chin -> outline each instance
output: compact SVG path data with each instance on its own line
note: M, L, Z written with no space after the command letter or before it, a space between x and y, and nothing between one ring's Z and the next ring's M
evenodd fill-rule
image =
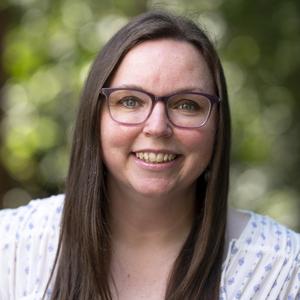
M143 184L135 186L133 186L135 193L143 197L158 198L159 198L172 195L175 191L175 185L171 184L168 184L160 182L154 182L150 181L146 184Z

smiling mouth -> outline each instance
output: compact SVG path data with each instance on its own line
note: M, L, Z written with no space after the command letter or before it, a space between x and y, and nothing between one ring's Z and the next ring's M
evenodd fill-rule
M169 162L175 160L178 156L174 154L166 153L162 153L144 152L136 152L134 153L137 158L143 161L157 164L160 163L164 163Z

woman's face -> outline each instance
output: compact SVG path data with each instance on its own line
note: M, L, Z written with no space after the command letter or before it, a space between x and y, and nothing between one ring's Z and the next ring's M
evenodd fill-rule
M195 181L201 175L208 165L212 154L216 128L216 111L215 107L206 124L202 128L186 129L175 127L167 119L163 102L157 102L149 118L142 124L134 126L121 125L111 119L107 106L104 105L101 114L101 143L103 152L104 162L108 170L108 177L109 185L124 196L129 192L152 197L168 195L179 195L193 191ZM190 43L168 39L161 40L147 41L131 49L124 58L113 76L110 87L137 87L158 96L167 95L181 90L199 91L214 95L213 81L212 76L204 59L197 49ZM166 162L153 163L140 158L143 156L150 156L155 158L154 154L171 160Z

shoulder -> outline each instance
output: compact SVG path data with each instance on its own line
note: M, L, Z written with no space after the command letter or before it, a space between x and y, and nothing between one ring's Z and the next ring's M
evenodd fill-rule
M58 244L62 212L64 200L64 195L58 195L47 198L33 200L26 205L15 209L5 209L0 211L0 263L1 267L0 272L0 299L28 299L36 299L34 298L29 298L42 292L46 286L50 273L52 269Z
M9 235L10 238L12 238L11 232L15 231L17 236L23 231L38 229L44 229L47 227L59 226L62 210L64 199L64 195L56 195L48 198L42 199L38 199L30 201L27 205L18 208L12 209L6 209L0 210L0 228L1 236Z
M228 215L228 221L227 230L228 242L232 241L233 242L241 247L260 249L264 249L266 251L274 251L280 253L286 253L290 254L299 252L300 248L300 234L290 229L269 217L249 211L243 210L230 209Z
M250 214L250 218L246 227L240 238L240 243L250 247L255 247L255 248L284 255L295 256L299 254L300 250L300 234L281 224L275 220L267 216L262 215L252 212L247 212Z
M272 218L251 212L244 211L243 213L250 215L249 219L239 238L231 241L229 247L228 255L223 265L222 282L223 299L296 299L300 294L300 235L294 231L279 223Z

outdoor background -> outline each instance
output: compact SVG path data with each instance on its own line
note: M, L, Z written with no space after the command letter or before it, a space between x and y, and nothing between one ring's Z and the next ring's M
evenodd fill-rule
M0 5L0 200L2 207L15 207L28 202L32 198L42 197L63 192L65 177L67 173L70 143L79 95L90 64L97 52L111 36L133 16L152 8L163 8L192 18L204 27L215 44L221 56L228 82L233 124L233 140L230 202L239 208L250 209L273 217L294 229L300 230L300 81L300 0L276 0L197 0L193 1L117 0L1 0Z

